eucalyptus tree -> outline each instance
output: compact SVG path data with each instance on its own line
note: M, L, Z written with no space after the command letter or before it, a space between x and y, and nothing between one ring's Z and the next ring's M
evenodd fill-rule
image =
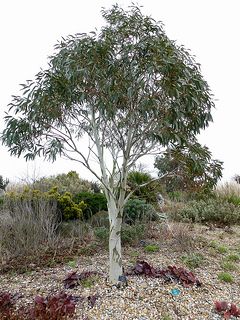
M98 33L80 34L66 37L56 44L54 55L49 58L48 68L39 72L33 81L27 81L22 87L22 95L13 97L6 118L6 126L2 135L3 143L8 146L11 154L18 156L24 154L26 160L33 159L38 156L53 160L58 156L79 162L100 181L107 199L110 225L109 249L110 261L110 280L117 283L123 272L121 252L121 226L124 205L134 191L128 192L127 187L128 172L143 155L158 153L168 145L180 144L194 136L212 120L211 111L213 104L210 90L207 83L203 78L198 65L188 51L168 38L161 24L150 17L143 15L138 6L132 6L125 10L115 5L108 10L102 9L102 15L106 22ZM89 145L86 153L82 146L82 140L85 136L89 138ZM98 164L99 171L92 161L93 157Z

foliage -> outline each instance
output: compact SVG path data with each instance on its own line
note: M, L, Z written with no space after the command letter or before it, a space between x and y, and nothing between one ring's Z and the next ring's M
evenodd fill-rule
M91 191L94 186L92 183L86 180L81 179L76 171L71 171L66 174L64 173L48 177L44 177L37 180L33 183L31 187L35 189L39 190L43 192L47 192L51 189L53 188L57 188L57 189L60 194L64 194L65 192L69 192L75 195L80 192L87 192Z
M144 249L145 252L151 253L159 251L159 249L160 249L158 245L152 244L150 244L144 247Z
M59 320L73 317L75 310L75 305L78 298L74 297L63 292L60 292L55 295L49 296L46 298L40 296L36 296L34 302L34 306L15 308L15 302L12 295L8 293L0 293L0 318L4 320Z
M122 224L121 237L123 245L133 245L137 243L137 242L145 237L147 230L147 225L145 225L140 223L135 225Z
M97 238L102 242L105 244L107 244L109 237L109 228L105 227L98 227L94 229L94 233Z
M226 272L222 272L218 274L218 279L224 282L231 283L235 280L234 279L232 275Z
M136 244L139 240L143 239L146 233L147 226L142 224L138 224L134 225L123 224L122 226L121 233L121 237L123 245L131 245ZM109 229L105 227L98 227L94 229L95 236L105 244L109 243L108 242L109 236Z
M109 227L109 215L107 211L100 211L91 217L89 222L92 227Z
M192 272L190 272L183 268L174 266L169 266L165 269L157 269L153 267L145 261L141 261L139 260L136 264L127 274L130 275L142 275L159 278L157 277L162 277L167 281L172 281L174 280L181 283L184 287L188 287L188 286L196 284L198 286L202 285L201 284L199 280L198 280Z
M239 206L240 204L240 186L238 183L234 182L226 182L226 183L218 185L214 193L215 193L216 198L222 200L227 201L230 203L234 204L235 206Z
M135 199L129 199L124 208L123 217L124 222L130 224L132 224L138 221L147 221L156 220L157 218L157 213L153 206L150 204L146 204L145 200Z
M35 304L32 310L31 311L31 315L34 319L49 320L54 320L63 319L70 316L70 317L74 315L76 299L74 297L63 292L62 292L55 295L45 298L40 296L36 296L35 299Z
M66 220L78 219L82 217L82 212L86 207L83 201L76 203L73 200L73 196L70 192L66 192L63 194L59 194L57 187L53 187L53 188L46 192L41 191L36 189L32 189L26 186L22 192L13 192L7 193L5 197L5 201L10 208L12 205L11 203L16 203L22 204L27 203L31 206L33 214L38 210L38 204L40 199L44 199L45 202L49 202L49 204L57 204L58 214L58 219L68 221Z
M205 199L207 200L202 200L196 201L198 200L189 201L182 209L178 211L177 215L175 217L176 220L188 222L199 222L203 223L212 222L221 225L229 225L233 224L240 223L240 208L226 201L219 199Z
M60 209L62 219L65 221L78 219L82 218L83 212L83 211L86 207L86 204L82 201L75 203L73 200L73 195L69 192L65 192L62 196L58 193L56 188L52 188L48 193L50 197L52 197L57 200L59 211Z
M5 319L9 319L12 312L13 306L14 306L14 302L13 295L7 292L0 292L0 317L2 314L4 320Z
M215 301L214 303L215 309L217 312L223 315L224 319L229 319L232 317L230 316L236 317L240 317L240 308L236 308L238 307L234 304L232 302L231 304L225 301Z
M206 146L202 146L195 140L194 140L182 146L178 146L171 148L167 148L164 154L156 159L155 166L159 171L159 177L166 175L163 179L167 192L186 191L197 196L211 193L222 175L222 162L218 160L211 160L211 153Z
M240 256L237 254L230 254L225 258L229 261L236 262L240 261Z
M228 248L227 247L223 245L220 245L216 248L219 253L223 254L228 252Z
M156 204L157 200L157 195L159 192L162 193L163 189L159 181L155 181L152 176L148 173L143 171L132 170L128 175L127 185L129 189L129 190L134 191L132 197L135 198L146 201L146 203L155 204Z
M78 274L76 273L78 272L73 272L69 273L65 279L64 280L64 288L66 289L70 289L74 288L79 285L87 279L94 276L99 275L99 273L94 271L85 271Z
M236 265L233 263L228 261L224 261L221 263L221 267L226 271L233 271L237 269Z
M83 201L86 205L86 206L83 210L83 215L84 219L89 219L90 217L94 215L98 212L103 210L106 211L108 210L107 205L107 200L104 194L100 193L83 192L76 194L73 199L75 201L74 202L78 203Z
M9 179L4 179L2 175L0 175L0 192L1 190L5 191L7 186L9 183Z
M202 254L198 253L190 253L190 254L183 256L182 255L182 260L186 266L190 268L190 269L194 269L200 267L204 261L204 258Z

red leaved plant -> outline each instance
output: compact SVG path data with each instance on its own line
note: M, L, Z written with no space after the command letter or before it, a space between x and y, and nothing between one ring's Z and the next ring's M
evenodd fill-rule
M157 269L153 267L148 263L145 261L137 261L134 267L128 272L127 271L127 275L143 275L158 278L158 277L162 277L167 281L179 281L185 287L196 284L197 286L201 285L200 281L196 278L194 274L181 267L172 266L168 266L167 269Z
M56 295L50 296L46 298L40 296L36 296L35 299L35 303L34 307L30 310L30 314L32 319L51 320L57 320L62 319L67 316L69 317L74 315L75 310L75 306L76 298L63 292L61 292Z
M76 272L72 272L68 274L66 278L62 281L64 281L64 288L67 289L71 289L77 286L81 283L81 281L95 275L97 275L100 273L93 271L85 271L77 275L77 273Z
M35 302L34 306L29 308L23 307L16 309L15 306L15 301L18 296L7 293L0 292L0 320L59 320L69 318L73 316L75 311L75 303L79 298L77 297L69 296L65 293L62 292L58 294L45 298L40 296L35 297Z
M214 302L215 308L215 310L223 315L224 319L230 319L231 316L238 317L240 317L240 308L236 308L238 307L234 304L232 302L231 304L225 301L216 301Z

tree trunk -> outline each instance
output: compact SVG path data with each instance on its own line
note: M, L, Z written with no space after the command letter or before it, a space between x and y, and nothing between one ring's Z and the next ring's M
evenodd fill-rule
M113 199L111 200L110 200L108 205L109 215L110 226L109 245L109 268L110 266L109 273L109 278L110 282L115 283L119 282L119 277L123 275L122 259L121 246L121 234L122 218L120 214L117 209L116 205Z

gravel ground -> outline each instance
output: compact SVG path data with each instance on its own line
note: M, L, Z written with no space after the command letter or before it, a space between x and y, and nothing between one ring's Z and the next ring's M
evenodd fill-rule
M73 269L67 264L52 268L40 269L22 274L8 274L0 275L0 291L6 291L19 294L18 305L24 305L31 304L36 295L45 296L62 291L73 295L87 298L89 295L98 294L99 296L93 309L89 306L86 299L82 302L78 302L74 319L102 319L127 320L131 319L142 320L161 319L165 320L176 319L188 320L223 319L214 311L213 304L214 300L224 300L235 303L240 308L240 262L235 262L236 269L228 272L234 277L234 283L221 282L218 278L218 274L223 271L220 263L231 253L240 253L240 228L236 228L231 234L218 229L212 232L203 227L191 231L196 235L201 234L201 239L204 244L200 244L189 250L203 254L205 258L204 262L197 268L193 272L202 283L201 287L194 287L185 288L180 284L164 282L162 278L152 278L133 276L128 276L128 286L123 289L114 288L107 282L108 258L107 252L98 253L90 257L82 256L75 261L76 265ZM149 242L159 244L160 250L154 253L146 253L142 247L124 248L123 252L125 271L132 267L137 257L146 261L155 267L163 268L169 265L184 266L181 256L187 254L171 239L164 242L154 239ZM79 286L75 288L64 290L63 281L67 274L73 271L79 273L83 271L97 271L101 273L92 286L88 287ZM227 246L230 251L220 254L217 249L208 245L213 239ZM176 297L172 297L170 290L177 287L181 293Z

